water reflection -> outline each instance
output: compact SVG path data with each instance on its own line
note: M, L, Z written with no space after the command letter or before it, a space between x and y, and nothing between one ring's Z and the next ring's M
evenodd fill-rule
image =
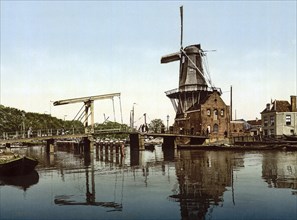
M85 201L81 202L80 200L76 201L76 199L74 195L61 195L55 196L54 203L61 206L64 205L76 205L99 206L109 208L113 208L113 209L108 211L122 211L122 204L121 204L114 202L100 202L96 201L95 182L94 174L94 170L92 169L90 173L88 168L86 168L86 174L85 172L86 182L86 186ZM91 175L91 191L90 188L89 184L90 186L89 180Z
M25 191L32 186L38 183L39 179L39 175L37 171L34 170L28 174L24 175L10 176L0 176L0 186L4 186L6 185L15 187L23 190L24 191Z
M276 151L252 152L216 151L188 150L164 150L159 145L144 151L130 150L129 146L125 150L125 156L121 155L120 150L111 146L93 146L91 153L74 151L70 146L59 146L54 154L47 154L42 146L17 149L29 156L38 157L40 162L36 169L39 173L36 183L23 185L25 189L37 183L43 189L29 192L36 193L37 201L40 194L44 194L44 201L51 201L53 206L46 206L45 213L49 207L54 215L62 210L69 210L68 207L87 212L89 216L80 216L77 210L76 214L64 213L69 220L81 217L85 219L94 219L99 216L105 219L132 219L140 219L143 215L150 219L203 219L211 217L225 219L235 218L249 219L249 213L245 211L260 207L253 216L260 217L266 215L265 206L271 207L276 213L271 212L270 217L277 217L282 216L288 219L296 213L294 205L292 207L292 197L296 198L297 170L296 152ZM282 209L276 208L275 200L269 197L277 188L290 189L294 190L291 194L291 190L279 192L279 203L287 204L285 216ZM1 180L6 185L20 185ZM35 180L31 177L27 177L22 180ZM289 191L290 197L285 194Z
M94 155L93 153L81 151L79 152L72 150L74 157L72 161L79 159L83 161L84 169L81 169L80 173L84 173L85 183L85 197L83 200L81 196L70 194L56 195L54 201L55 204L61 206L98 206L108 208L107 212L116 211L122 211L122 204L114 201L102 201L96 199L96 181L99 179L95 177L100 173L97 171L101 171L101 167L97 167L94 163L97 161L112 165L116 165L117 167L121 167L123 162L123 157L119 154L119 150L113 146L109 146L101 147L103 146L94 145ZM61 174L65 170L73 169L73 167L69 167L69 164L65 161L68 161L64 159L62 167L60 163L61 170ZM57 149L61 152L64 149L62 145ZM124 173L120 170L116 171L117 172L121 172L123 177ZM65 151L69 152L69 145ZM74 145L73 149L77 148ZM83 164L79 163L78 166ZM122 188L123 186L123 180L122 182Z
M263 155L262 168L262 177L267 183L269 187L282 188L286 188L297 189L297 173L296 154L292 152L281 152L275 151L277 152L270 152Z
M244 162L241 153L234 154L230 152L221 151L220 153L212 151L181 151L177 162L176 163L176 173L178 180L179 188L175 189L175 194L169 196L169 199L180 203L182 219L203 219L211 205L220 205L223 201L223 195L227 188L225 187L231 187L233 190L233 170L242 167ZM233 202L235 205L234 195L233 193Z

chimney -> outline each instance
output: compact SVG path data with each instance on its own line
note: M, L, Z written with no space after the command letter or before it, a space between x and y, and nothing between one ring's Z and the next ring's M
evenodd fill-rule
M266 110L269 111L270 111L270 103L267 103L266 106Z
M296 112L297 111L296 106L296 96L293 96L292 94L291 99L291 110L292 112Z

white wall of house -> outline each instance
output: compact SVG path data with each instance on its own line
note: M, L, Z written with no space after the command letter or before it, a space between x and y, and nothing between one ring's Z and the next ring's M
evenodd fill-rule
M276 113L276 135L284 135L282 134L288 135L297 134L297 112L278 112L280 113Z

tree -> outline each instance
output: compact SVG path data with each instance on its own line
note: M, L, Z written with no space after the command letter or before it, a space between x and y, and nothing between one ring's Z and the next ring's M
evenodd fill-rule
M149 131L151 131L155 133L161 133L162 131L165 127L162 120L160 119L155 119L151 121L148 126L149 127Z

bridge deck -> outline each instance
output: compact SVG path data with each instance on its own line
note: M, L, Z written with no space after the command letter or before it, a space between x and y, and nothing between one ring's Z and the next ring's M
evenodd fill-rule
M34 137L26 138L8 139L2 139L0 140L0 144L4 144L9 143L11 144L16 143L25 143L32 142L43 141L53 139L72 139L79 138L88 137L91 135L87 134L74 134L70 135L56 135L48 136Z
M174 137L195 138L207 138L206 136L188 135L181 134L163 133L146 133L140 132L122 131L108 130L106 131L98 131L93 134L74 134L54 135L42 136L26 138L16 138L4 139L0 139L0 144L4 144L9 143L9 144L18 143L26 143L31 142L44 141L52 139L58 140L61 139L73 139L87 137L91 137L110 134L128 134L126 135L133 134L138 134L142 136L163 137L161 138L168 137Z

